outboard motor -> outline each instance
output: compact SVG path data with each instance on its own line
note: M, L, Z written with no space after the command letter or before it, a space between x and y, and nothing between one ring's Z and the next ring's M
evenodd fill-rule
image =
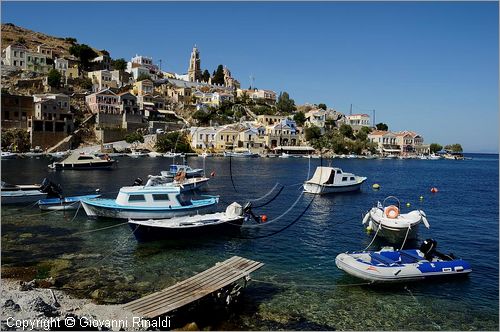
M40 189L41 192L46 193L48 198L61 198L63 197L62 193L63 193L61 186L52 182L46 178L45 177L41 184Z
M266 216L258 216L254 214L251 208L252 208L252 206L251 202L248 202L244 205L243 210L247 220L251 217L255 222L260 223L264 222L268 219L267 218Z
M425 259L430 260L428 261L432 260L432 257L435 256L436 252L437 245L437 241L436 241L432 239L427 239L425 240L424 240L419 249L424 255Z
M135 179L133 185L134 186L141 186L143 182L142 178L139 177Z

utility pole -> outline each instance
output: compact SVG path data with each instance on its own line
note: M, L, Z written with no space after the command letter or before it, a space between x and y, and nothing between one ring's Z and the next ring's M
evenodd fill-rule
M376 123L375 118L375 110L376 109L372 110L373 114L373 120L372 127L375 127Z
M352 115L352 102L350 105L350 115Z
M163 60L159 59L159 69L161 72L161 67L162 61Z

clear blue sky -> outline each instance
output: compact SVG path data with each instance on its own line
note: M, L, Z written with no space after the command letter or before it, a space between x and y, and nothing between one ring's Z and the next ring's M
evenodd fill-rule
M498 152L498 2L471 3L451 2L429 3L365 3L320 2L314 3L224 3L116 2L43 3L7 2L2 3L2 23L8 22L51 35L77 38L79 42L110 51L112 57L129 59L137 53L162 60L162 69L182 73L187 72L188 60L193 43L200 48L202 68L212 72L218 64L226 64L245 89L250 83L249 75L254 75L256 87L288 92L297 104L321 102L347 113L352 102L354 112L376 109L376 122L386 122L392 130L414 130L422 134L427 143L436 142L444 144L460 142L468 152Z

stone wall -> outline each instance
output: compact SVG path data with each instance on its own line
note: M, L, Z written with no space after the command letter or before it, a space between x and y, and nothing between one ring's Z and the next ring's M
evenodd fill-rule
M32 147L39 146L44 150L49 148L53 146L63 140L68 135L64 132L39 132L35 131L31 133L30 138Z

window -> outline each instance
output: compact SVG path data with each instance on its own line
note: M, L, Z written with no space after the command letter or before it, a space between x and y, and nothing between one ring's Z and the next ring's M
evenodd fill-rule
M19 112L15 111L17 112L14 112L14 118L18 118L19 116Z
M350 177L350 180L353 181L356 179L354 177Z
M342 177L342 181L347 181L348 179L348 177Z
M9 120L10 115L9 117L9 111L4 111L4 118L5 120Z
M20 61L20 66L23 66L23 61Z
M153 195L153 200L156 201L169 201L169 195L167 194L153 194L152 197Z
M130 195L128 200L129 202L140 201L145 201L145 199L144 195Z

